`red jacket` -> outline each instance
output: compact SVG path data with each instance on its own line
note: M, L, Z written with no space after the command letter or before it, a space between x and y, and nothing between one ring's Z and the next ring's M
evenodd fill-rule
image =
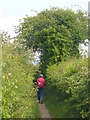
M41 82L43 86L42 88L45 88L45 81L43 77L41 77L37 79L37 86L40 86L38 85L40 81Z

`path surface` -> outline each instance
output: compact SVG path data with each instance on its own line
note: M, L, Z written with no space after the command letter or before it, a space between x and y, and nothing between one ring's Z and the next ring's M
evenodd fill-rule
M51 118L50 114L44 103L43 104L39 104L40 114L40 118Z

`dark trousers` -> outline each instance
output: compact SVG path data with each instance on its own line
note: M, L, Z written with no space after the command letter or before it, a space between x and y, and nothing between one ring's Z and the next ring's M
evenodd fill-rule
M43 88L38 88L38 99L40 102L40 99L42 103L43 102L44 90Z

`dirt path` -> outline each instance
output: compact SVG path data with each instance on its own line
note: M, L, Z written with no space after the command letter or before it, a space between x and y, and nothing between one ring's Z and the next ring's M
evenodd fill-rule
M48 110L45 105L44 102L43 104L39 104L40 114L40 118L51 118L51 117Z

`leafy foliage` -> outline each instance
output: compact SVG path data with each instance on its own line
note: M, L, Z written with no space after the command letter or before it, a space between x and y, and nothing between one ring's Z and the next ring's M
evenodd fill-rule
M80 113L79 117L85 118L88 117L88 101L89 103L88 98L88 80L89 82L88 77L88 63L87 59L83 59L79 58L80 59L72 59L66 62L61 62L61 63L57 65L58 64L53 65L47 69L47 89L50 89L52 91L52 95L55 90L55 95L53 99L56 99L57 97L58 105L62 103L67 101L67 104L69 101L69 106L68 111L76 111L79 115ZM75 117L75 112L73 112L73 116Z
M0 120L2 117L2 86L1 82L2 70L2 61L1 63L2 59L2 51L1 40L0 43ZM1 39L1 33L0 35L0 41Z
M2 44L2 78L2 108L3 112L2 117L5 118L38 118L39 116L38 103L35 97L36 95L37 90L33 87L33 77L35 73L35 69L38 69L32 64L28 64L28 53L27 56L23 56L25 55L25 52L22 50L18 48L17 48L15 43L11 44L9 44L5 43L7 44Z
M88 106L87 108L88 100L88 96L87 98L88 93L87 88L88 81L87 72L87 59L74 59L68 60L68 58L79 57L79 52L78 47L80 42L84 44L84 41L87 37L87 16L83 11L79 10L77 12L73 12L73 11L69 9L64 10L62 9L52 8L49 10L45 10L33 17L26 16L26 18L23 18L20 22L19 26L16 27L16 31L18 34L17 39L19 40L13 44L7 44L8 38L7 33L0 34L0 35L3 39L2 43L3 53L3 58L2 56L3 63L2 80L2 84L3 88L2 89L3 95L2 100L3 118L16 118L20 117L23 118L27 117L30 118L39 117L38 112L38 106L36 101L35 100L34 95L36 95L36 91L38 91L33 86L34 77L37 77L40 72L37 68L39 67L37 66L33 66L33 64L32 63L28 64L28 62L30 51L28 50L35 51L39 51L41 54L40 58L41 64L40 63L41 71L42 73L47 76L47 90L51 90L55 97L53 96L54 100L58 101L58 106L60 101L60 103L65 103L62 108L66 108L69 106L68 105L65 107L66 104L68 102L70 106L67 110L72 111L74 110L77 111L78 115L83 118L87 117L88 111ZM33 55L31 55L31 60L33 59ZM74 112L72 116L76 116ZM47 74L46 72L47 69Z
M10 42L10 34L9 36L8 32L2 31L4 32L0 31L0 35L1 43L5 43Z
M55 63L63 61L67 59L67 57L74 56L78 56L79 54L78 45L79 47L79 42L84 42L84 41L87 37L87 16L80 10L79 9L76 13L69 9L64 10L62 9L51 8L50 10L45 10L33 17L30 17L28 16L22 20L21 21L19 26L17 26L16 31L18 33L18 37L26 44L26 47L31 47L35 50L37 50L41 52L41 69L44 74L48 65L51 65Z

